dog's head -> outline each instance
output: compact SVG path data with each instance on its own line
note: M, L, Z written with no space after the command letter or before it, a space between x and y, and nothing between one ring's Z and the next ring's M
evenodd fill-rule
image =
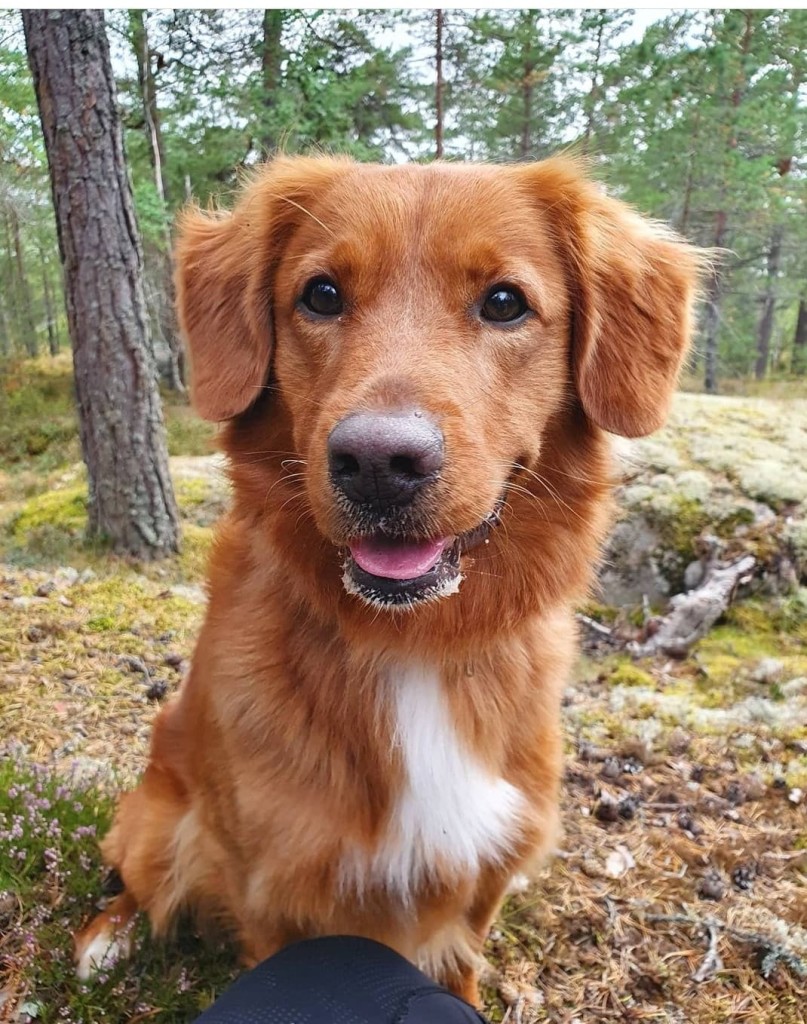
M245 190L231 215L211 215L192 210L183 217L177 245L179 313L192 358L194 403L205 418L251 423L253 466L269 485L282 463L298 481L318 532L343 562L345 588L380 606L407 607L456 590L465 554L487 542L506 505L539 486L551 425L571 416L629 437L650 433L663 423L689 339L691 307L699 269L699 252L603 193L566 159L511 167L460 165L381 167L328 158L283 159L268 165ZM296 519L301 508L293 503L286 514Z

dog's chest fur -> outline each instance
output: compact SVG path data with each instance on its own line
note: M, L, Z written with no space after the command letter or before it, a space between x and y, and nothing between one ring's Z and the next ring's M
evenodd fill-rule
M517 833L519 814L525 804L523 794L510 783L487 772L457 734L437 671L430 666L416 664L399 666L389 674L382 698L389 701L394 745L398 749L404 772L404 783L386 831L373 852L348 851L341 864L342 880L360 892L378 886L408 902L419 886L431 879L475 875L483 864L500 861Z

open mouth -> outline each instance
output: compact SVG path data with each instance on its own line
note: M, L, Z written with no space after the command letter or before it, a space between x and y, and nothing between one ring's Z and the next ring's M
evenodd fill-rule
M347 591L375 606L392 608L407 609L419 603L445 597L456 593L463 578L461 571L461 555L486 542L490 533L500 520L503 498L491 513L476 527L458 536L419 540L387 536L380 532L349 543L344 563L343 583Z

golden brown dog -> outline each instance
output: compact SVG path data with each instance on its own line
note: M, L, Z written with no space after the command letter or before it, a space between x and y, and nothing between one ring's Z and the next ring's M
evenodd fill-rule
M250 963L298 937L349 932L387 943L475 1002L477 956L511 877L539 859L556 837L561 745L558 703L574 652L573 603L586 592L608 517L609 469L607 431L636 437L662 425L687 345L701 253L586 182L577 164L561 159L521 166L360 166L344 158L284 158L267 165L245 189L232 214L186 213L177 246L179 312L192 359L195 403L204 418L228 422L223 435L234 491L233 510L220 527L210 569L209 605L188 681L155 725L150 761L140 786L124 797L102 851L126 889L78 938L79 972L85 974L125 945L121 928L140 908L159 934L186 908L232 926Z

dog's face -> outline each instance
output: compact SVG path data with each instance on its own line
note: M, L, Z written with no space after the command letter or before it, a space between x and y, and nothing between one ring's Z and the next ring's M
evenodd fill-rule
M307 500L320 534L342 553L345 588L377 606L406 607L454 592L461 577L462 555L487 541L510 495L539 464L547 424L575 405L605 428L632 435L649 432L662 421L688 339L689 309L698 265L694 251L603 196L565 161L510 168L478 166L382 167L322 159L284 160L268 167L227 219L187 215L178 245L179 309L193 360L195 400L203 415L220 420L244 414L270 379L281 401L267 406L267 415L287 417L294 452L278 453L300 461Z

